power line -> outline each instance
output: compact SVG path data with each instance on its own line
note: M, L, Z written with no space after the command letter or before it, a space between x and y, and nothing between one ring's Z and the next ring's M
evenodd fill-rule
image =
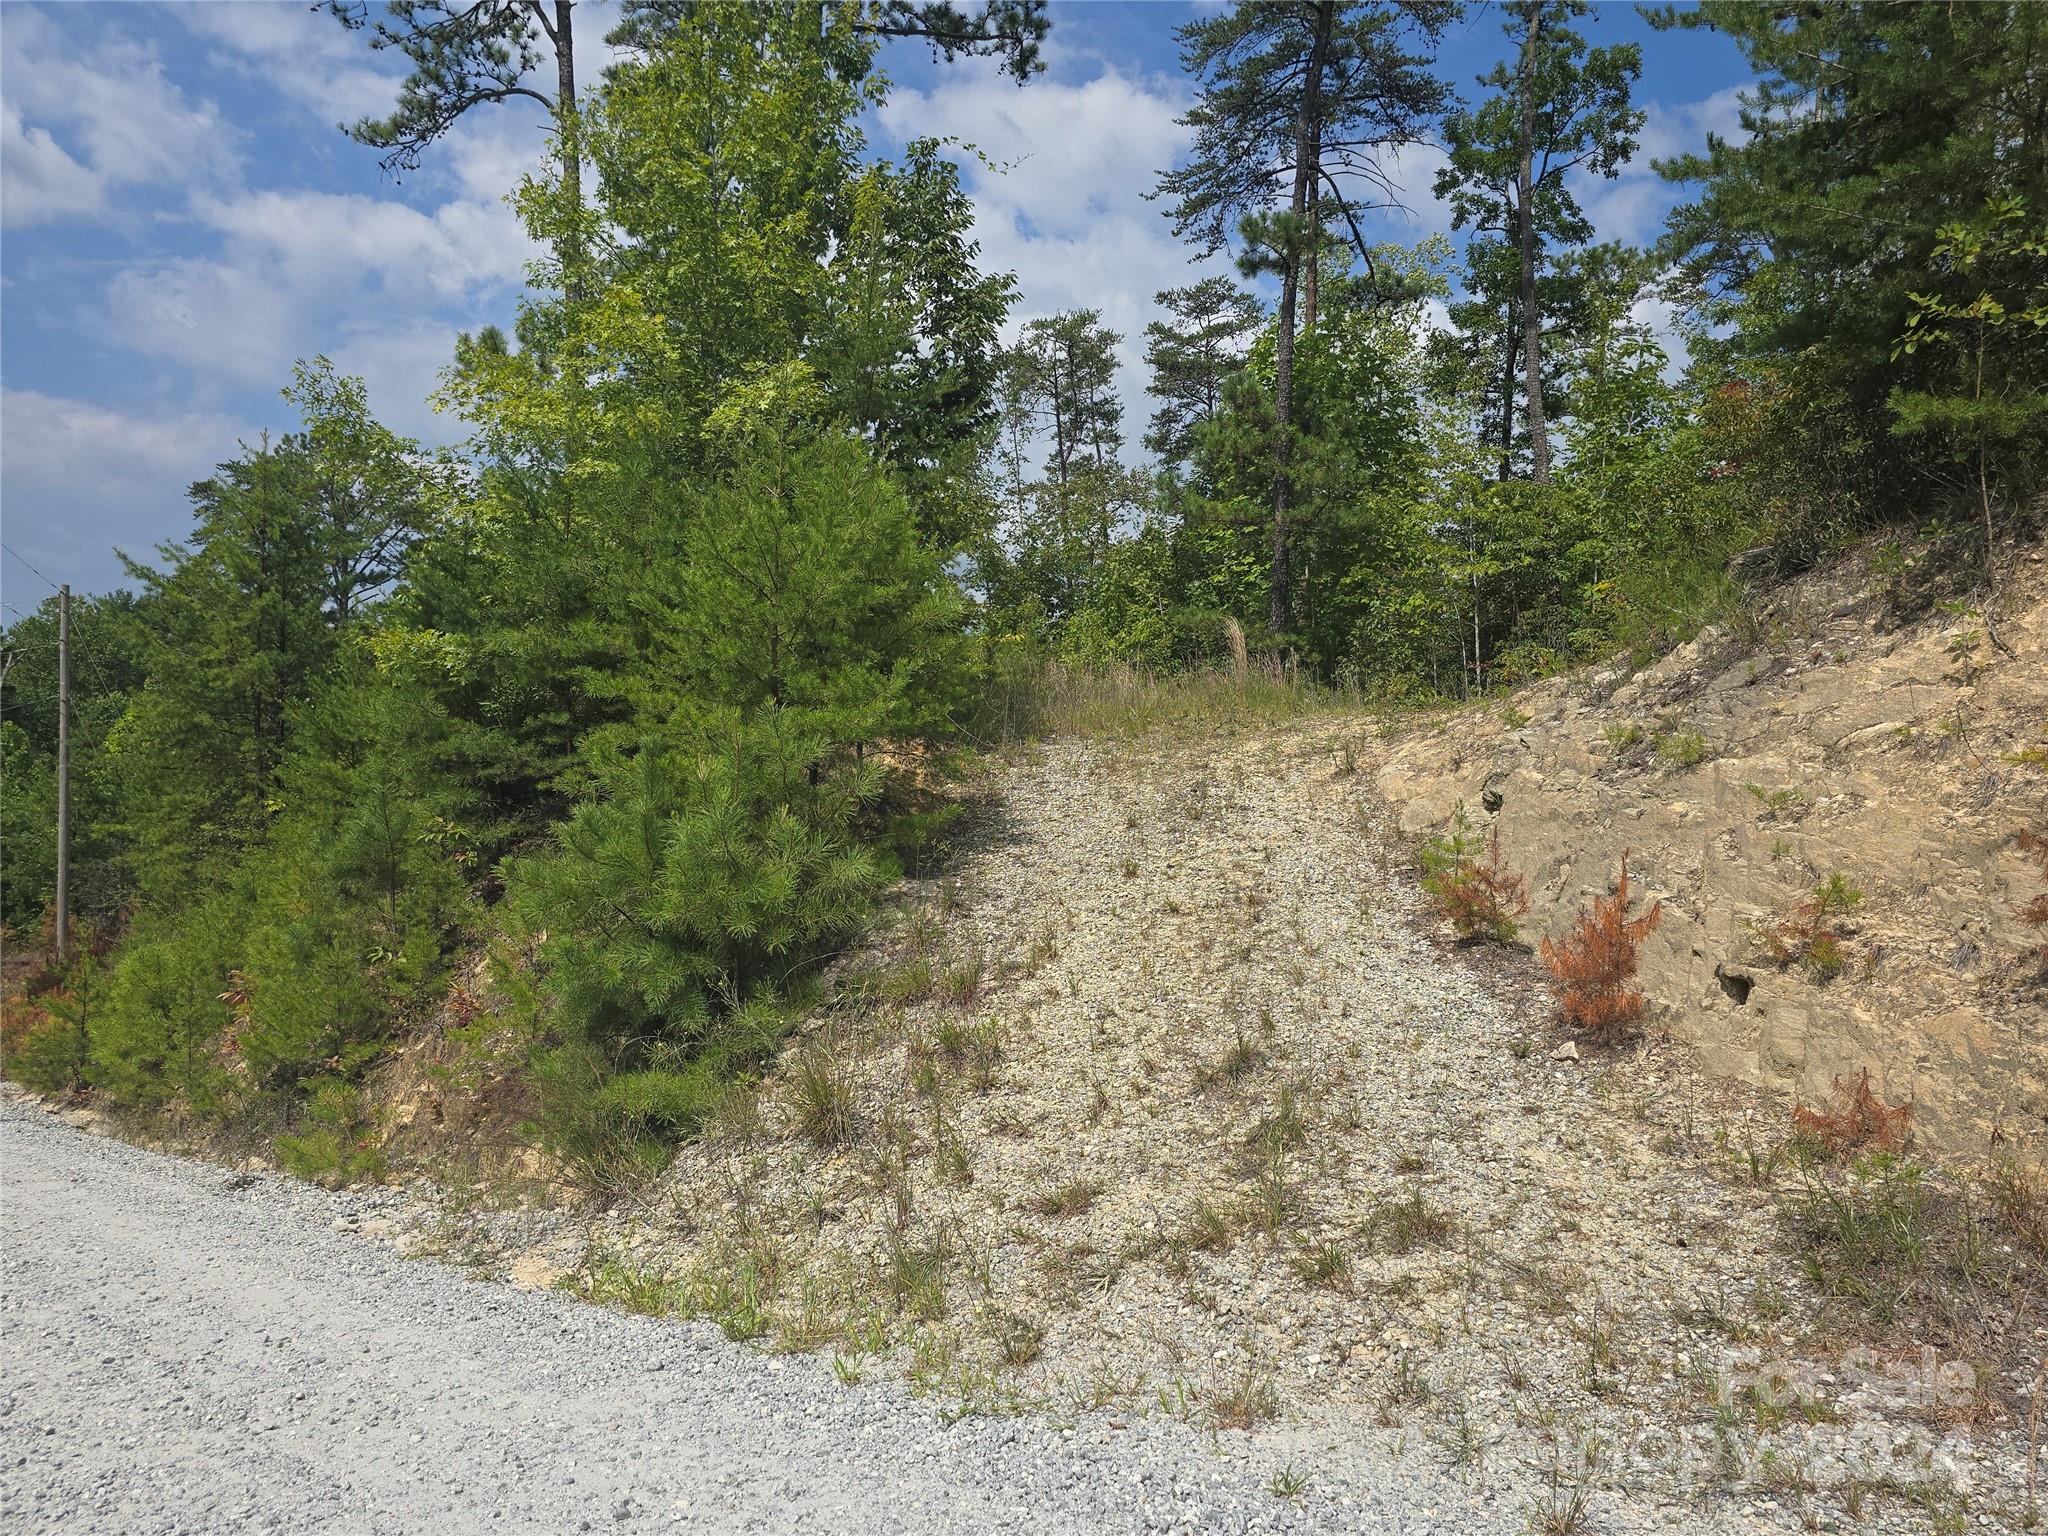
M58 583L53 581L45 575L17 551L0 541L0 549L11 555L32 573L51 587L53 591L61 590Z

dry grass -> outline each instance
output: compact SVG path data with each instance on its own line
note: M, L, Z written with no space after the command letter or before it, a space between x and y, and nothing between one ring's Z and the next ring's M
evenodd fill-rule
M845 1060L843 1043L826 1035L799 1049L788 1075L788 1102L801 1134L817 1148L826 1149L851 1141L858 1128L853 1077Z
M1851 1332L1914 1338L1976 1365L1983 1382L2011 1381L2033 1369L2028 1343L2048 1304L2048 1188L2037 1174L2008 1163L1980 1177L1925 1168L1888 1150L1873 1150L1834 1165L1808 1160L1791 1224L1805 1251L1808 1281Z
M1263 727L1326 712L1364 709L1364 700L1354 688L1333 688L1316 683L1288 660L1266 655L1245 657L1240 665L1163 672L1129 665L1082 668L1047 662L1038 672L1009 678L999 709L1006 741L1041 735L1118 736L1154 733L1199 734Z

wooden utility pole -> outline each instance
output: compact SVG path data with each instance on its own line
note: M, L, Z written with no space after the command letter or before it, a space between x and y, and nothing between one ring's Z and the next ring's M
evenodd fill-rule
M55 937L57 958L60 964L68 957L70 930L69 884L70 836L70 592L68 583L59 587L58 664L57 836L56 847L56 914Z

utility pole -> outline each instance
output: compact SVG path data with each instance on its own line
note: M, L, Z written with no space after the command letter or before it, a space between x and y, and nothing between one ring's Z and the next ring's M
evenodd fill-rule
M68 583L59 587L58 666L57 840L56 847L56 954L60 965L68 958L70 930L69 886L70 832L70 593Z

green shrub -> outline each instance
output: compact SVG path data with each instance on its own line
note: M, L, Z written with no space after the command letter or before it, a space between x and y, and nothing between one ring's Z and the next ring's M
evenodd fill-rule
M242 960L240 938L246 924L246 906L233 893L223 892L196 903L173 919L160 916L142 919L110 969L105 1002L91 1041L94 1079L117 1107L156 1108L176 1102L203 1115L220 1115L243 1096L246 1084L238 1069L232 1013L227 998Z
M1685 768L1697 765L1708 757L1708 749L1705 739L1699 732L1687 730L1662 733L1655 738L1654 749L1660 760L1672 767Z
M299 1113L297 1129L276 1137L275 1148L282 1166L296 1176L329 1186L381 1181L387 1168L376 1130L366 1115L361 1088L343 1077L321 1077L308 1084L308 1096Z

